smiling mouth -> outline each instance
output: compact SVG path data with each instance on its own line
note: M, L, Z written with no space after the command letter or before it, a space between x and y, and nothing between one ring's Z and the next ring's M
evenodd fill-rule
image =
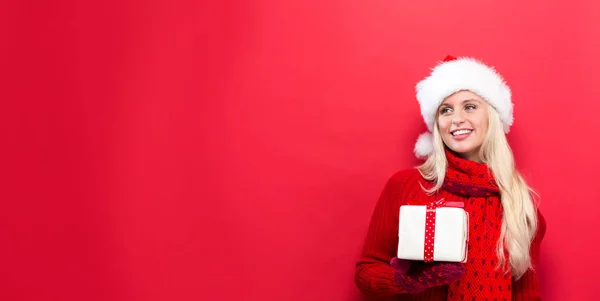
M468 129L463 129L459 130L456 130L451 132L451 135L454 136L458 136L468 134L472 132L472 130Z

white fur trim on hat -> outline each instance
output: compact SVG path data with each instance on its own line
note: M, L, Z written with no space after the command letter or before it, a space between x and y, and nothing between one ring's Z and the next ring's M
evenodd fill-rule
M433 137L431 133L429 132L425 132L418 137L414 150L415 154L418 158L424 158L428 157L432 152L433 154Z
M466 57L455 59L445 60L433 68L431 74L416 85L416 96L420 106L422 116L430 133L433 129L434 121L438 109L445 98L461 90L468 90L474 92L480 96L496 109L503 124L504 132L508 133L513 122L513 104L511 98L511 91L502 77L495 69L475 59ZM419 141L415 148L415 153L419 147ZM433 146L430 142L427 146Z

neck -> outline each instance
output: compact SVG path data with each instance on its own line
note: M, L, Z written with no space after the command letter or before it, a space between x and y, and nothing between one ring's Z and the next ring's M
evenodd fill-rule
M477 163L482 163L481 157L479 153L479 149L469 152L463 153L452 151L454 155L463 159L464 159L476 162Z
M458 154L447 149L446 152L448 163L443 185L444 189L458 194L472 196L490 196L499 194L499 189L491 171L486 164L477 162L463 157Z

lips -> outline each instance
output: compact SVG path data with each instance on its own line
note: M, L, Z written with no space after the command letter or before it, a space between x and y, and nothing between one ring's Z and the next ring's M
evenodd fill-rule
M452 131L451 130L451 134L454 136L458 136L470 134L473 131L470 129L460 129Z
M459 129L451 132L451 134L454 140L459 141L461 141L467 139L473 131L472 129Z

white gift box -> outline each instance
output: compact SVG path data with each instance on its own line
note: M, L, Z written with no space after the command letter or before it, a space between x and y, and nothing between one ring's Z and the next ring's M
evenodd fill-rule
M437 207L434 213L434 229L430 229L430 239L433 235L433 261L458 262L466 262L467 258L468 226L468 215L463 208L447 207ZM425 247L427 206L409 205L400 206L398 237L399 237L397 257L402 259L423 261L425 258ZM427 244L431 247L431 241Z

